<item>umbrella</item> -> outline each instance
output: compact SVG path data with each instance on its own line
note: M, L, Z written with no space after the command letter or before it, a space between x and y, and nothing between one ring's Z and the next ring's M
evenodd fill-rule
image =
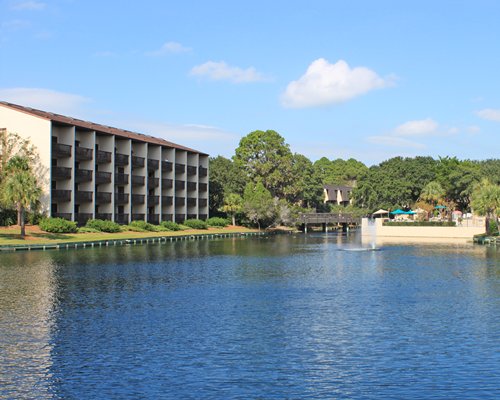
M443 205L438 205L433 208L438 209L444 209L447 207Z
M396 215L397 215L407 214L407 212L400 209L399 209L392 211L391 214Z
M373 213L372 215L378 215L389 214L389 211L383 210L384 209L379 209L379 210Z

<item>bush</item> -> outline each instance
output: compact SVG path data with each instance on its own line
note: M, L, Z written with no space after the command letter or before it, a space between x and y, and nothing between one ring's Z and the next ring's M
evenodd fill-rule
M226 227L229 225L229 221L227 219L219 217L211 217L206 221L208 226L219 227Z
M90 228L85 226L83 227L78 228L77 233L99 233L102 231L96 230L98 229Z
M383 221L383 226L424 226L447 227L453 227L457 225L454 221L417 221L411 222L389 221L385 221L384 223Z
M130 222L129 226L130 230L135 231L155 231L155 226L142 220L136 220L138 221L134 221ZM135 230L138 229L140 230Z
M18 222L17 221L17 212L14 210L4 210L0 211L0 226L9 226L13 225Z
M163 221L161 224L161 226L170 231L177 231L181 230L181 229L180 225L174 222L170 221Z
M87 228L91 228L101 232L115 233L121 231L121 229L120 225L112 221L108 220L94 219L92 219L87 221L86 226Z
M498 224L495 219L491 219L489 222L489 229L488 234L492 236L497 236L499 235L499 231Z
M184 225L190 228L195 229L208 229L208 226L206 222L201 220L195 219L189 219L184 221Z
M44 218L40 220L39 226L41 230L51 233L73 233L77 232L77 227L76 222L69 221L62 218Z

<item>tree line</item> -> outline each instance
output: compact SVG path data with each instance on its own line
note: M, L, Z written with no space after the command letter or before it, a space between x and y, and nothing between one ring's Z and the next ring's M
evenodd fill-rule
M493 216L500 207L500 159L491 159L479 161L459 159L455 157L395 157L370 167L352 158L347 160L322 158L313 162L303 155L293 152L280 134L271 130L263 131L257 130L243 137L231 159L220 156L210 158L210 215L225 215L257 225L287 224L292 221L295 214L302 211L335 212L339 211L365 215L382 208L389 209L419 207L430 210L439 203L451 209L469 213L473 207L477 212ZM325 204L323 190L324 184L347 185L354 187L352 194L353 204L347 208ZM489 190L491 206L485 208L479 194Z

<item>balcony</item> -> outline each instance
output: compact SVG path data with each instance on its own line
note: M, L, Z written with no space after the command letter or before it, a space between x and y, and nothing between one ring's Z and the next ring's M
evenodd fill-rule
M149 195L147 199L147 205L148 207L155 206L159 204L159 197L161 196Z
M206 207L208 203L207 199L199 199L199 202L198 200L199 207Z
M159 160L149 159L148 160L147 164L148 170L157 170L159 167Z
M175 205L178 206L184 206L185 204L185 198L183 197L175 197Z
M197 168L194 166L187 166L187 172L188 176L195 176L197 173Z
M132 204L135 205L144 204L145 200L145 195L137 194L132 194Z
M169 189L173 187L173 181L172 179L164 178L162 180L162 188L165 189Z
M202 220L206 220L208 217L208 215L206 214L199 214L199 219Z
M145 159L146 158L137 156L133 156L131 157L132 161L132 167L138 167L136 168L144 167L145 163Z
M187 205L190 207L195 207L197 203L197 199L195 198L188 198L187 201Z
M143 213L135 213L133 214L132 215L132 221L144 221L145 219L145 214Z
M93 172L92 170L80 169L76 169L75 172L75 182L77 183L88 182L92 181L93 176Z
M148 189L155 188L159 186L159 178L149 177L148 178Z
M71 221L72 217L72 214L70 213L52 213L52 215L50 215L54 218L62 218Z
M51 191L51 197L52 201L71 201L71 190L57 190L57 189Z
M115 222L119 224L128 224L129 222L129 214L115 214Z
M185 219L185 215L181 214L176 214L175 217L175 222L181 224L183 223Z
M181 190L185 189L185 181L181 181L177 180L175 182L175 189L177 190Z
M96 203L99 204L103 204L110 203L112 199L112 193L108 192L96 192L95 197L96 195Z
M129 201L129 194L123 193L115 193L115 204L120 205L127 204Z
M92 202L93 198L93 192L89 191L76 191L75 194L75 203L83 203Z
M162 171L165 172L171 172L173 170L173 166L172 162L166 161L162 161Z
M173 197L171 196L162 196L162 206L169 206L173 205Z
M175 166L175 170L176 174L183 174L185 171L186 166L184 164L176 163Z
M173 214L162 214L162 221L172 221L173 219Z
M187 182L187 189L190 191L195 191L197 188L197 183L195 182Z
M97 159L96 157L97 164L111 163L109 162L111 162L112 154L113 153L105 151L99 150L97 152Z
M207 183L199 183L199 191L202 192L206 192L208 188L208 187Z
M197 214L188 214L187 217L187 219L196 219L198 218Z
M93 214L91 213L79 213L75 214L75 221L76 221L78 225L85 225L88 220L93 219Z
M52 146L52 156L56 158L60 158L71 157L71 154L72 146L70 145L61 144L57 143L53 143Z
M125 166L129 164L129 156L124 154L116 153L115 154L115 165L118 166Z
M96 219L105 220L111 220L112 218L112 214L110 213L96 213Z
M75 157L76 161L85 161L92 160L93 158L93 150L91 149L78 146L76 146L75 149Z
M54 166L56 167L52 167L52 179L56 180L60 180L71 179L72 169L67 167L62 167Z
M128 174L120 173L115 173L115 185L124 185L128 184L129 180L129 176Z
M111 183L112 179L112 173L108 172L95 171L95 178L96 184L100 184Z
M132 185L137 186L143 186L145 182L145 177L143 176L136 175L132 175L131 179Z
M200 166L199 169L199 176L202 177L206 177L208 174L208 168L207 168Z
M160 221L159 218L159 214L148 214L147 219L147 221L148 223L158 225Z

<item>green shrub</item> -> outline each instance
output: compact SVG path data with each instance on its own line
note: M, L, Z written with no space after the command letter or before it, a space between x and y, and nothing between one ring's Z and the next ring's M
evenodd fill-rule
M195 219L189 219L184 221L184 225L190 228L195 229L208 229L208 226L206 222L201 220Z
M489 224L489 230L488 234L493 236L497 236L499 235L499 231L498 224L495 219L490 219Z
M77 233L97 233L102 232L96 229L92 228L90 228L85 226L83 227L78 228Z
M424 226L447 227L457 226L455 225L457 224L453 221L416 221L412 222L396 221L385 221L384 223L383 221L383 226L420 226L420 227Z
M94 229L101 232L115 233L121 231L121 229L120 225L114 222L109 220L92 219L87 221L86 226L88 228Z
M136 220L138 221L134 221L130 222L129 227L137 229L142 229L142 231L155 231L155 226L142 220ZM137 231L141 231L139 230L134 230Z
M0 226L9 226L14 225L17 221L17 212L14 210L4 210L0 211Z
M225 218L217 217L211 217L206 221L208 226L219 227L226 227L229 225L229 221Z
M177 223L170 221L163 221L161 224L161 226L170 231L177 231L181 230L181 227Z
M77 227L76 222L71 221L61 218L44 218L40 220L39 226L41 230L52 233L73 233L77 232Z

